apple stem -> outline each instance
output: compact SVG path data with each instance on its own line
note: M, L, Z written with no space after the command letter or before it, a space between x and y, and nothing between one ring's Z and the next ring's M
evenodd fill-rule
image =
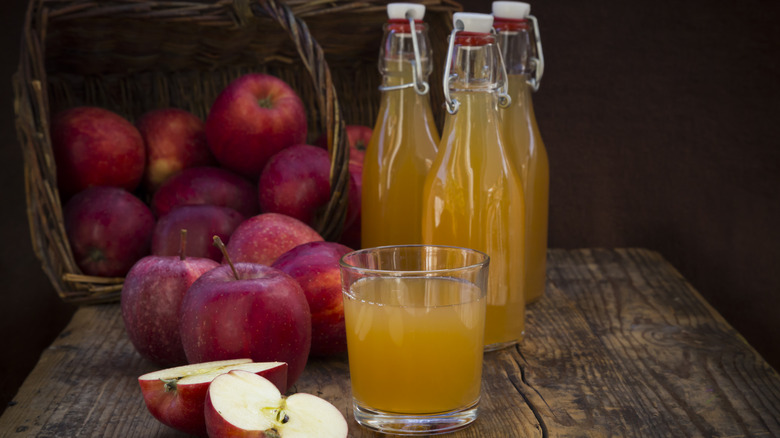
M222 253L224 258L230 266L236 280L240 280L239 275L228 253L225 245L222 241L220 237L214 234L213 239L214 245L218 247Z
M187 234L187 230L185 229L181 229L180 234L180 247L179 256L181 261L184 261L186 258L186 254Z
M181 377L174 377L176 378L168 379L160 379L164 384L164 388L166 392L171 392L176 390L177 388L177 384Z

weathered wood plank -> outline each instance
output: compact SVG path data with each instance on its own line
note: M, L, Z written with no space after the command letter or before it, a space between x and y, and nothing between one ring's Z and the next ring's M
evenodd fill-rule
M519 347L486 354L480 417L472 427L449 436L456 438L469 437L622 436L780 436L780 377L706 301L658 253L639 249L550 250L547 291L543 298L527 308L527 337ZM117 304L80 308L69 325L44 354L0 420L0 434L11 437L186 437L156 421L145 409L136 378L156 367L140 358L127 339ZM311 361L293 390L315 393L339 407L350 422L350 437L375 437L380 436L359 427L352 418L347 357Z
M710 305L657 253L641 250L550 251L548 290L544 300L529 307L529 335L519 351L525 360L527 380L550 409L543 417L549 430L565 435L612 436L780 436L780 405L778 375Z

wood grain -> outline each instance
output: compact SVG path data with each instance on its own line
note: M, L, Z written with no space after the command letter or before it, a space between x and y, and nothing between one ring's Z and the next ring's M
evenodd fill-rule
M548 288L543 298L528 307L526 340L519 346L485 355L480 417L472 426L448 437L645 437L649 436L736 437L780 436L780 377L660 254L642 249L586 249L548 251ZM43 355L12 403L0 418L0 433L9 437L186 437L156 421L146 410L135 378L156 368L139 357L126 337L118 304L92 306L80 308L69 325ZM340 408L349 422L351 438L381 436L361 428L352 419L348 366L346 356L327 360L312 360L293 390L317 394Z

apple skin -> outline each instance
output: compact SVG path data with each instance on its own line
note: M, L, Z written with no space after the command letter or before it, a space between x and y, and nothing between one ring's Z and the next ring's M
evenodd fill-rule
M287 147L305 142L307 135L307 119L304 105L297 93L284 81L271 75L256 73L250 73L233 80L218 96L210 108L205 127L208 144L217 160L223 167L254 180L259 176L270 157Z
M221 168L204 166L185 169L167 180L154 194L151 201L152 210L158 218L167 214L175 208L184 205L198 205L207 204L233 208L245 217L249 217L259 213L257 191L254 184L234 173Z
M373 128L363 125L346 125L345 130L347 138L347 143L350 149L350 161L356 161L362 163L364 160L365 151L370 141L373 132ZM314 145L325 149L328 149L327 134L323 133L315 142Z
M232 208L205 204L203 205L185 205L177 207L158 219L152 239L151 251L152 255L173 256L179 254L180 244L180 229L187 229L187 241L186 252L188 256L208 258L221 263L223 256L219 248L213 245L213 236L219 236L223 242L229 242L230 236L238 225L245 220L244 216Z
M97 186L111 186L123 188L131 192L139 186L144 172L145 164L145 147L140 133L132 123L117 113L98 107L82 106L67 109L58 113L53 117L50 131L53 153L57 170L58 188L65 199L87 188Z
M257 362L279 361L288 363L287 388L291 387L304 370L311 347L311 314L305 294L296 280L283 272L268 266L251 263L234 263L239 279L235 277L230 265L222 265L205 273L191 285L182 302L180 328L182 344L188 361L192 363L248 357Z
M142 181L145 188L152 193L166 180L183 169L193 167L212 166L217 164L206 141L204 122L192 113L178 108L162 108L146 112L136 120L135 125L143 138L146 149L146 166Z
M155 219L150 209L139 199L125 190L120 188L106 186L89 188L77 194L64 205L63 212L65 229L76 263L85 275L116 277L124 276L137 261L143 257L149 255L152 234L155 226Z
M179 331L179 314L183 296L194 281L204 273L218 266L217 262L208 258L171 256L146 256L135 263L126 276L120 296L121 311L126 331L130 340L140 355L158 365L163 366L183 365L187 363Z
M291 249L301 244L313 241L324 241L323 237L308 225L297 219L279 213L264 213L247 219L234 230L226 246L227 252L233 262L244 262L255 263L269 266L280 256Z
M351 248L356 249L362 248L361 237L362 181L363 162L349 161L350 182L348 196L348 204L346 217L344 227L341 235L337 241Z
M352 251L352 249L339 243L322 241L305 243L294 248L279 257L271 266L286 273L298 281L307 298L312 317L312 345L310 355L315 356L329 356L342 353L347 350L341 279L339 261L342 256Z
M348 194L348 202L347 215L345 221L345 227L349 227L355 223L360 221L361 217L362 199L362 180L363 162L349 161L348 168L350 176L350 184Z
M331 163L329 153L324 149L309 145L295 145L281 151L273 156L268 162L259 179L258 188L260 211L284 214L311 225L315 223L316 215L328 202L330 198L330 183L329 179Z
M205 436L207 432L204 414L208 387L217 376L237 369L256 374L265 378L275 385L280 392L286 391L287 371L287 364L281 363L257 364L246 358L236 360L211 362L187 365L148 373L139 377L138 381L148 410L158 420L168 426L192 435ZM210 374L205 377L199 373L204 371ZM170 384L166 380L172 380L176 383Z

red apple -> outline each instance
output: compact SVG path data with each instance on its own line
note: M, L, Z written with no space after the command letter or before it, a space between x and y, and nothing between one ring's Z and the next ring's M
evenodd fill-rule
M292 386L304 370L311 347L311 315L306 298L298 282L286 274L272 267L251 263L228 263L207 272L194 282L184 297L181 308L180 330L182 342L188 361L192 363L248 357L258 362L279 361L288 363L287 387Z
M235 370L263 377L281 392L286 392L287 364L280 362L257 363L247 358L194 364L160 370L139 376L138 381L148 410L156 419L168 426L192 435L205 436L207 432L204 414L208 388L214 379L222 374Z
M330 198L330 157L326 150L310 145L296 145L285 149L271 157L260 177L258 186L259 202L261 211L284 214L297 219L311 225L315 223L317 213L327 204Z
M363 162L365 151L370 141L373 131L371 127L360 125L346 125L345 130L347 137L347 142L350 149L350 161ZM316 146L327 149L327 134L323 133L314 143Z
M348 194L348 204L347 213L345 221L345 228L349 227L355 223L360 221L362 204L362 180L363 162L359 163L354 161L350 161L348 167L350 178L350 182Z
M214 167L192 167L184 170L168 179L155 193L151 202L152 211L160 218L175 208L184 205L198 205L207 204L233 208L245 217L257 214L259 210L257 191L254 185L245 179L227 170Z
M76 263L84 274L98 276L124 276L139 259L149 254L151 239L155 224L155 219L150 209L139 199L123 189L112 187L91 187L77 194L65 204L63 211L65 229Z
M362 180L363 163L359 163L355 161L349 161L350 183L348 197L348 202L347 213L343 230L338 242L354 249L358 249L362 247L361 242L361 236Z
M227 245L227 251L234 262L248 262L266 265L270 265L280 256L294 247L307 242L324 240L321 235L308 225L297 219L277 213L264 213L245 220L235 229Z
M179 332L180 308L183 296L194 281L204 273L218 266L217 262L208 258L194 257L186 257L184 253L186 233L180 232L179 244L180 254L176 256L146 256L135 263L126 276L120 296L121 311L126 331L130 340L140 355L159 365L166 366L180 365L187 363Z
M259 176L270 157L287 147L305 142L307 134L307 120L304 104L294 90L281 79L267 74L252 73L244 75L230 83L218 96L212 106L206 121L206 134L209 145L215 157L222 166L253 180Z
M327 356L345 352L347 348L339 261L342 256L353 250L339 243L320 241L306 243L295 247L278 258L271 266L288 274L299 282L307 298L312 317L312 339L311 356Z
M273 384L261 376L240 370L234 370L216 377L208 388L204 410L207 432L210 437L280 438L289 437L347 438L348 426L346 420L340 410L324 399L307 393L297 393L285 398Z
M206 142L204 123L195 115L187 111L176 108L164 108L149 111L141 116L136 120L135 125L143 138L146 149L146 164L143 180L144 185L149 192L154 192L164 181L185 168L216 165L216 162Z
M185 205L175 208L165 215L158 219L152 239L151 253L154 255L171 256L179 253L180 230L184 229L188 230L187 255L194 257L204 257L220 262L222 258L222 254L219 249L213 245L213 236L219 236L223 242L228 242L232 233L245 217L232 208L205 204L203 205Z
M52 148L57 169L58 187L65 199L89 187L98 186L113 186L133 191L139 184L143 175L145 164L145 150L142 137L134 125L120 115L102 108L82 106L64 110L53 117L51 128L51 136Z

